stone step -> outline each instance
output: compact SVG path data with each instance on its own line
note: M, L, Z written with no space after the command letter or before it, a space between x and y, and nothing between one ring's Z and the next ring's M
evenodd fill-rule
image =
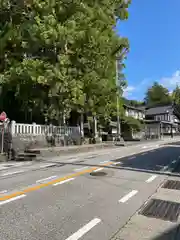
M26 152L22 153L18 153L17 156L22 157L27 157L36 158L37 154L33 153Z
M27 149L23 152L29 154L33 154L37 155L41 153L39 149Z
M37 155L32 153L18 153L15 159L17 161L30 161L35 160Z

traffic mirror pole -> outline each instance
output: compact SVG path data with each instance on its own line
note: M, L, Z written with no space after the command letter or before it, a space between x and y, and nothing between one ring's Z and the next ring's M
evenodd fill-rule
M4 123L3 121L2 131L1 142L2 140L1 145L1 154L3 154L4 150Z

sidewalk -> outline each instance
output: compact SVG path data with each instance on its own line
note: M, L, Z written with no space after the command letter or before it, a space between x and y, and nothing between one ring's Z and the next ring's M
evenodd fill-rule
M178 165L172 169L172 174L167 174L163 182L159 186L156 191L141 207L129 220L124 227L120 228L110 240L180 240L180 177L176 175L180 174L179 161L177 161ZM166 146L175 144L179 139L176 139L176 141L165 141L164 145L169 144ZM180 149L180 141L177 144Z
M32 149L29 151L40 151L40 156L43 157L49 157L60 156L64 156L69 155L73 153L73 154L77 154L85 152L87 153L88 152L105 149L110 149L122 147L122 146L115 145L115 143L113 142L108 142L106 143L90 144L74 146L53 147L43 148ZM132 145L136 143L136 144L140 142L131 142ZM131 143L127 143L126 146L129 144Z
M153 196L144 205L129 221L123 228L119 230L111 240L180 240L180 216L179 218L180 210L180 182L178 177L168 177ZM169 182L169 180L173 180L173 182ZM173 187L175 189L169 189Z
M121 145L117 145L113 142L109 142L105 143L105 142L97 144L90 144L77 146L73 146L55 147L43 148L35 149L31 149L31 151L40 151L40 155L42 158L45 157L47 158L48 157L63 156L73 154L77 154L81 153L86 152L86 153L98 150L113 149L117 149L121 148L128 147L136 146L144 144L158 144L162 145L179 141L180 143L180 137L178 136L179 137L169 138L165 138L161 140L149 140L137 141L133 141L125 142L125 146Z
M6 170L12 168L18 168L22 166L30 166L34 163L32 161L28 162L27 161L25 162L18 162L11 161L7 162L0 162L0 171Z
M43 150L39 157L38 155L36 160L32 161L25 161L18 162L12 161L4 162L0 162L0 171L7 170L15 168L23 167L31 167L32 165L36 165L38 169L38 163L45 164L51 164L57 162L68 161L81 160L84 158L89 157L93 155L110 155L108 156L112 158L123 157L128 156L132 154L138 154L138 153L143 151L147 151L151 148L157 148L161 146L179 141L180 143L180 136L179 138L173 139L166 139L158 141L154 141L132 142L127 145L123 147L105 144L99 144L95 146L85 146L87 145L79 146L70 146L66 148L62 147L58 147L53 149L49 148L43 149ZM81 147L83 151L79 150L80 146ZM67 151L70 149L72 151ZM65 152L67 154L62 154Z
M37 157L37 161L38 160L42 162L69 162L80 161L84 159L84 158L88 158L92 156L99 157L105 155L109 156L109 158L114 159L120 158L132 155L133 154L137 154L141 152L145 152L150 150L151 149L158 148L163 146L169 143L170 144L175 144L178 140L180 144L180 138L175 138L177 139L169 139L157 141L148 141L138 142L124 146L125 147L114 146L95 148L89 148L89 150L82 151L70 151L66 153L68 154L63 154L63 148L61 152L58 147L56 151L47 149L41 155ZM68 147L72 149L74 147Z

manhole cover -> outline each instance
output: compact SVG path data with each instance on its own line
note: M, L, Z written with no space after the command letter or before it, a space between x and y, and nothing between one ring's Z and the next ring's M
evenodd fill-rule
M176 190L180 190L180 181L177 181L170 180L166 181L163 185L162 188L172 189Z
M100 172L102 171L98 172L91 172L90 175L93 176L104 176L108 174L105 172Z
M139 214L149 217L161 219L167 221L176 222L178 219L180 212L180 204L175 202L166 201L157 199L151 199L148 203L139 213Z

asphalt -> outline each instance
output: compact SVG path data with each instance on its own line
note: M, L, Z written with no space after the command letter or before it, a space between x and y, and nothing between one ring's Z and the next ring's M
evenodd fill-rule
M179 162L180 150L180 145L176 144L159 148L159 145L155 145L125 147L122 151L116 149L100 151L97 153L84 153L74 157L56 158L37 163L37 165L23 166L16 171L12 169L0 171L0 212L1 216L0 227L0 240L24 239L35 240L45 239L52 240L75 240L82 239L86 240L95 239L109 240L121 229L127 224L130 219L141 207L156 191L161 184L168 178L168 174L172 174L175 164ZM179 174L178 169L175 174ZM39 167L45 165L46 163L46 167Z

